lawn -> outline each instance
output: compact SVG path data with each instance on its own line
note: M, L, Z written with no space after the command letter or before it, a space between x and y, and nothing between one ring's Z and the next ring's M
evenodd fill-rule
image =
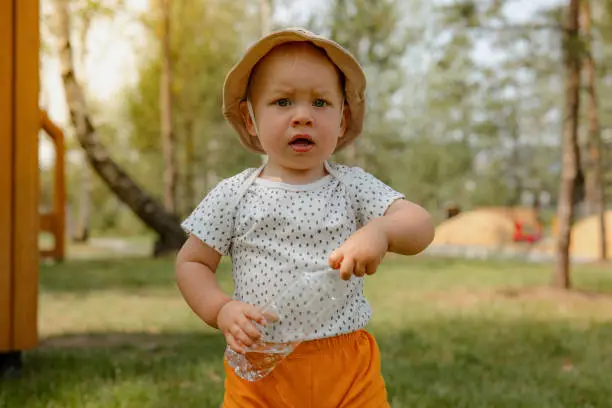
M383 368L392 407L612 407L612 267L576 266L573 275L577 291L567 293L546 289L552 267L545 265L418 258L388 258L377 275L367 278L366 289L375 313L370 329L378 339L383 357ZM171 260L116 259L104 261L70 261L63 265L41 266L40 325L41 346L24 354L25 367L21 378L0 381L0 407L76 407L80 408L145 407L219 407L223 390L222 354L224 346L222 337L199 322L182 301L175 286ZM230 289L229 263L223 262L219 273L225 288Z

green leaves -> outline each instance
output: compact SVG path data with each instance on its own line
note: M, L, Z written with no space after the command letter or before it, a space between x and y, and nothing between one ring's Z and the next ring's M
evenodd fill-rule
M226 73L238 58L244 47L242 27L234 23L239 20L248 19L243 2L224 2L211 0L202 2L183 1L172 2L172 21L181 22L171 25L171 47L173 71L172 89L174 102L174 128L177 139L177 155L179 166L179 207L182 214L190 211L219 178L229 175L258 160L239 146L238 139L223 118L221 111L221 100L222 86ZM158 99L159 87L160 57L156 50L159 45L153 30L140 69L139 81L128 93L128 118L133 130L130 136L133 147L146 156L153 165L143 173L142 177L150 181L150 188L160 194L160 177L150 178L151 170L162 168ZM144 19L155 24L155 9Z

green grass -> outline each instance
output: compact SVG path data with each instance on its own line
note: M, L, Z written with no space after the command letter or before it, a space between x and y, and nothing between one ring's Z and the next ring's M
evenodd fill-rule
M612 372L612 267L576 266L573 275L577 290L568 293L546 289L552 267L544 265L463 261L389 257L376 275L367 279L366 289L375 313L370 328L380 343L391 405L395 407L612 407L610 376ZM74 261L41 267L39 322L41 346L24 354L25 367L21 378L0 381L0 407L161 407L219 407L223 391L222 355L224 346L222 337L199 322L182 301L173 281L172 260L137 260ZM226 289L230 290L229 263L223 262L219 274Z

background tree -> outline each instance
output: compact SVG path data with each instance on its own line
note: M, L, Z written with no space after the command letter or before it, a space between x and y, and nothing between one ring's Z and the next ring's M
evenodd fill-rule
M557 213L559 229L556 246L556 258L555 272L553 276L553 285L562 288L569 288L571 284L569 270L569 247L571 239L571 230L574 213L574 196L577 184L580 162L578 139L581 74L582 58L582 47L580 39L579 22L580 0L570 0L567 12L567 21L565 29L564 56L564 64L566 72L565 97L565 103L562 146L563 150L562 163L562 177L560 187Z
M588 137L584 156L585 168L585 185L586 213L590 215L596 215L599 220L599 233L601 237L599 252L599 260L607 260L607 254L605 208L605 198L601 156L602 149L598 105L598 97L596 89L596 67L592 47L592 22L590 0L581 0L581 19L583 27L586 48L584 56L584 68L586 72L588 97L588 120L589 124Z
M164 159L164 204L167 211L173 214L176 210L176 204L177 172L175 160L175 137L173 127L173 98L172 75L173 61L171 49L171 18L173 1L169 0L157 0L156 7L159 15L158 28L158 32L160 43L161 59L160 91L159 96L161 127L162 147Z
M95 124L97 139L120 169L129 169L131 180L153 199L165 202L164 174L165 164L162 131L161 79L166 55L172 61L171 110L176 179L174 197L175 223L189 212L216 182L247 167L259 166L262 160L241 147L234 133L221 115L221 88L226 73L246 47L261 35L262 29L302 25L340 41L360 59L368 77L368 106L363 136L356 143L333 158L345 163L362 166L428 208L441 221L446 204L455 203L465 210L485 206L538 206L546 228L559 224L556 208L559 203L562 149L559 136L563 130L565 106L559 95L565 80L565 4L555 3L544 7L532 6L533 12L527 16L516 2L501 0L443 2L344 0L317 3L310 7L287 1L173 0L167 18L181 24L170 24L168 54L160 52L160 11L153 5L132 19L148 29L133 42L137 55L136 80L125 87L112 104L96 102L95 95L86 94L88 115ZM603 188L610 192L612 173L610 149L612 114L612 75L612 20L608 3L594 0L589 50L598 63L592 66L598 95ZM152 232L99 178L91 179L91 199L97 203L90 224L95 234L138 235ZM591 165L584 159L577 176L572 200L579 205L572 218L585 216L580 180L583 172L588 186ZM81 173L74 162L68 168L72 208L78 202ZM578 126L581 148L588 146L589 104L578 110L583 126ZM80 48L76 35L81 23L73 5L75 52ZM588 82L582 92L588 96ZM82 85L88 78L78 78Z
M243 45L242 36L251 36L251 26L247 29L231 24L238 15L249 13L241 2L208 1L204 2L175 1L172 19L181 23L172 26L171 36L172 40L174 111L176 153L181 165L178 170L177 206L179 215L186 215L219 179L233 174L246 166L259 166L260 159L240 146L238 139L222 116L222 85L226 73L235 62ZM136 166L137 177L147 189L157 194L162 194L158 180L162 177L161 171L163 159L158 140L155 136L160 131L158 118L160 114L156 99L159 92L159 74L162 64L159 54L148 51L155 48L155 38L150 38L140 52L144 57L140 66L139 78L134 87L126 91L126 115L122 121L130 124L129 141L135 153L145 165ZM143 16L144 21L148 26L147 16Z
M98 174L121 200L127 204L146 224L158 233L158 239L156 243L154 253L160 254L180 247L184 241L185 236L176 219L166 212L159 203L140 188L110 157L106 148L100 141L90 117L84 95L80 84L76 81L70 35L70 20L67 0L54 0L55 16L53 27L56 33L59 47L60 64L67 103L72 121L79 142L87 154L87 158Z

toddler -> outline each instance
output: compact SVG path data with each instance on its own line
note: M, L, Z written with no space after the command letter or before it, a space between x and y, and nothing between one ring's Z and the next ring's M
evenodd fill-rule
M338 44L302 29L285 29L265 36L251 46L226 77L223 93L223 112L245 147L267 157L265 164L256 169L248 169L217 184L181 225L190 235L177 256L176 271L178 285L188 305L207 324L220 330L232 350L242 353L259 339L261 334L254 323L266 324L260 308L302 273L329 267L337 270L349 290L347 300L339 310L263 379L252 382L239 378L225 360L226 379L223 408L321 407L369 408L388 407L386 388L381 372L379 349L374 338L365 328L373 313L363 293L363 276L373 275L387 252L410 255L423 251L433 239L434 230L430 216L425 210L360 168L343 166L329 162L330 155L349 144L361 133L364 117L366 80L362 68L352 55ZM220 289L214 274L223 255L231 256L235 291L231 298Z

